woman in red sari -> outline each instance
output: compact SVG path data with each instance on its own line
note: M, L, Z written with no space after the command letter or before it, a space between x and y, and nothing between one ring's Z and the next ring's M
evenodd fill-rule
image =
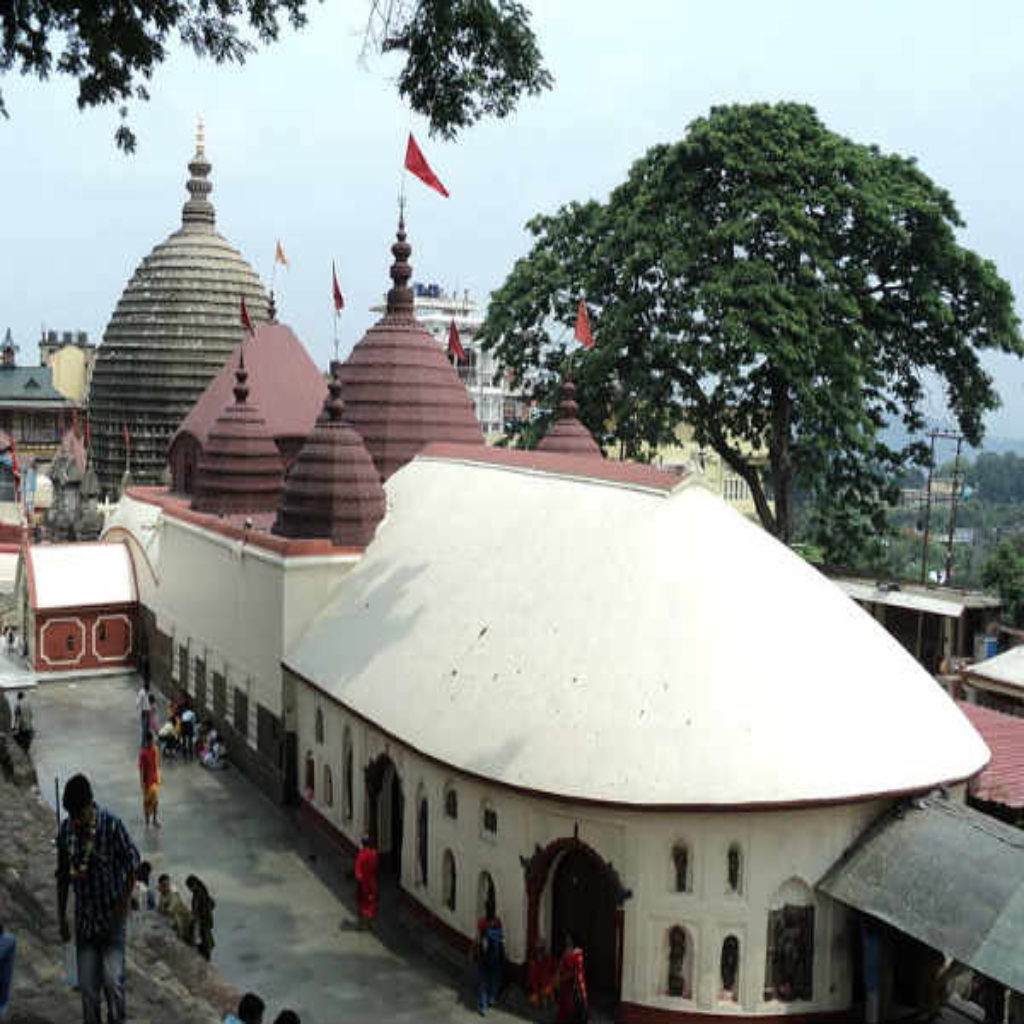
M582 1024L588 1020L588 1004L585 979L583 951L573 941L571 935L566 934L564 950L558 969L557 981L558 987L558 1001L557 1020L558 1024Z
M379 897L378 880L378 853L368 836L363 838L361 847L355 859L354 872L357 884L357 902L360 924L372 922L377 913Z

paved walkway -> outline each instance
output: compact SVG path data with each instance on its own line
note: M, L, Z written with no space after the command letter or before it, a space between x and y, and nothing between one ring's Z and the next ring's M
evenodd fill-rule
M144 828L137 771L138 727L133 705L137 681L104 678L75 682L41 683L33 692L37 736L32 750L45 799L54 802L54 781L83 770L91 779L98 801L121 816L156 874L167 871L187 898L183 880L190 872L201 876L216 898L214 962L238 989L257 991L268 1003L270 1021L284 1005L297 1009L304 1024L319 1024L356 1019L464 1022L477 1019L473 992L448 969L428 958L385 903L379 936L354 930L353 886L342 869L343 862L317 851L282 810L263 796L237 771L211 772L192 764L171 763L165 766L161 802L162 830ZM498 1021L519 1019L497 1009L490 1017Z

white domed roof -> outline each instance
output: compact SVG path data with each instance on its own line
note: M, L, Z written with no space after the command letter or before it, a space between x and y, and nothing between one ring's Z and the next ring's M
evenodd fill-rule
M607 463L531 453L457 452L452 446L444 457L430 449L388 480L390 516L329 605L285 658L285 665L370 722L429 757L495 782L562 797L645 806L710 807L837 801L916 790L971 776L986 763L989 751L951 700L900 645L827 578L696 483L664 490L664 474L652 474L653 487L567 478L565 472L623 477Z

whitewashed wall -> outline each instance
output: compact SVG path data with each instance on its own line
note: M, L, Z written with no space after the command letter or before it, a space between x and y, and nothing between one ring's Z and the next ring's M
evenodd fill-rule
M493 878L509 956L520 963L526 957L527 899L521 857L573 833L615 867L632 896L625 904L622 1000L672 1010L726 1014L780 1014L845 1009L850 1003L852 934L844 908L823 897L815 896L813 1002L785 1003L764 999L768 912L780 906L779 891L803 886L812 893L816 882L887 803L878 801L793 811L698 813L623 812L566 804L511 792L447 770L386 737L286 671L286 686L293 691L302 784L307 753L312 752L317 775L313 807L354 843L358 843L368 821L363 769L382 752L391 756L401 778L405 802L401 884L440 919L470 938L481 911L477 881L484 870ZM668 931L681 924L691 936L691 998L668 996ZM737 1000L720 999L720 954L725 937L735 935L741 943ZM429 810L427 886L420 884L416 852L417 793L427 794ZM681 839L690 847L692 892L676 893L672 848ZM454 912L443 901L442 859L447 848L454 852L457 868L457 898ZM354 752L353 814L344 816L344 746L346 729L350 730ZM727 850L735 842L743 852L740 892L727 891ZM552 867L540 906L540 934L550 942ZM486 801L498 812L498 836L493 839L482 830L482 809ZM459 820L451 821L444 814L444 792L451 784L458 790ZM333 803L325 802L323 765L331 765ZM324 715L324 742L315 741L316 710Z

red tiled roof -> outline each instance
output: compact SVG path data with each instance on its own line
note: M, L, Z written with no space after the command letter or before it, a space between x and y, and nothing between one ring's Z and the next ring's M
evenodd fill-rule
M667 493L678 487L685 477L673 472L658 469L642 463L595 458L591 455L577 455L539 451L441 443L435 443L427 446L420 454L425 457L458 461L469 461L560 476L569 476L661 491Z
M276 323L258 324L254 335L245 342L245 359L251 389L258 395L270 437L306 437L311 431L327 395L327 381L290 327ZM184 431L192 434L205 448L210 430L232 398L239 350L237 346L175 432L171 446Z
M970 794L979 800L996 803L1015 808L1024 807L1024 717L1010 715L985 707L957 701L958 705L990 749L992 756L990 762L970 783Z

